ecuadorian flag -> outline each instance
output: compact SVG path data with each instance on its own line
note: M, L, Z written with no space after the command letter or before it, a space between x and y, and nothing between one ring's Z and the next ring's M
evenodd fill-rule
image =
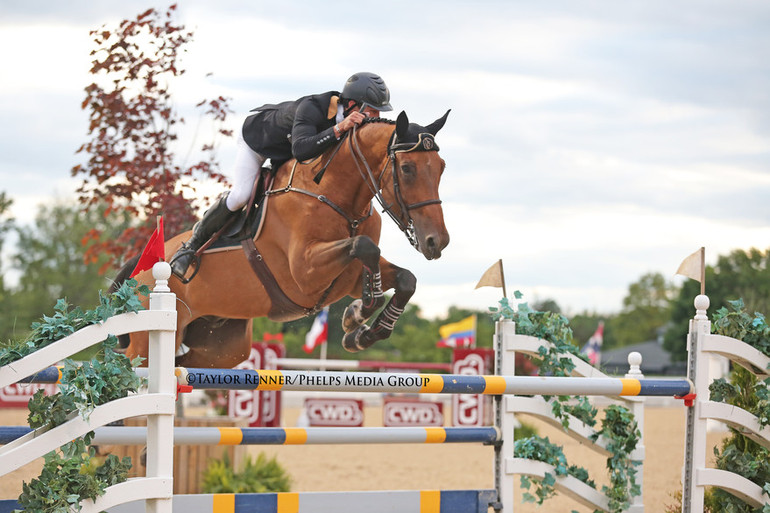
M440 326L439 331L441 338L436 347L450 347L454 348L471 347L475 347L476 331L476 315L473 315L456 322Z

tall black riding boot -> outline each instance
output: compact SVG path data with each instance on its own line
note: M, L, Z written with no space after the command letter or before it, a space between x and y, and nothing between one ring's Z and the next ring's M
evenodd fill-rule
M200 221L194 225L192 237L185 243L180 248L172 258L170 263L173 273L179 277L184 278L188 268L192 262L196 251L208 241L212 235L222 228L234 213L227 208L226 203L227 195L223 195L210 209L206 211Z

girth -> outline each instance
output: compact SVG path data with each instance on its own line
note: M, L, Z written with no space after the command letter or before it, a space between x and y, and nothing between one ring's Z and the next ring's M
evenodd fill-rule
M285 294L277 282L264 259L257 249L253 239L249 238L243 240L241 244L248 261L254 272L265 288L271 301L271 308L268 314L268 319L279 322L286 322L299 318L313 315L320 311L336 280L336 278L314 307L310 308L297 305Z

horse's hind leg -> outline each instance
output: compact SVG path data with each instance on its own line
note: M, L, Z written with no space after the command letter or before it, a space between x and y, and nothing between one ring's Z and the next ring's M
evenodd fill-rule
M409 300L416 290L416 277L409 271L392 264L381 258L383 274L384 290L394 287L395 293L386 306L378 316L370 328L366 324L362 324L352 332L346 334L343 339L342 344L347 351L356 352L368 348L376 342L388 338L391 334L398 319L403 312Z

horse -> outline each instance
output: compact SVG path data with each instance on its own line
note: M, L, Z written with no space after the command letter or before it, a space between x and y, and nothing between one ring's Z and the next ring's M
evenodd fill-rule
M381 256L379 242L382 218L374 207L375 200L404 233L414 247L428 260L438 259L449 241L438 190L445 166L434 137L446 122L449 111L426 127L410 122L404 111L394 121L380 118L369 118L316 159L309 162L291 160L282 164L264 193L262 226L255 236L243 239L243 252L238 247L204 252L195 264L195 278L188 281L172 276L168 285L178 298L176 347L178 366L232 368L248 357L252 336L252 318L262 317L285 322L313 314L346 296L355 298L343 314L343 347L350 352L361 351L388 337L416 288L416 277L408 270L394 265ZM124 352L129 358L148 356L148 333L134 333ZM165 254L172 255L190 235L189 230L165 242ZM113 286L125 281L134 267L137 257L124 265ZM151 271L140 272L134 279L152 288ZM385 290L395 290L385 307ZM381 309L371 326L366 323Z

